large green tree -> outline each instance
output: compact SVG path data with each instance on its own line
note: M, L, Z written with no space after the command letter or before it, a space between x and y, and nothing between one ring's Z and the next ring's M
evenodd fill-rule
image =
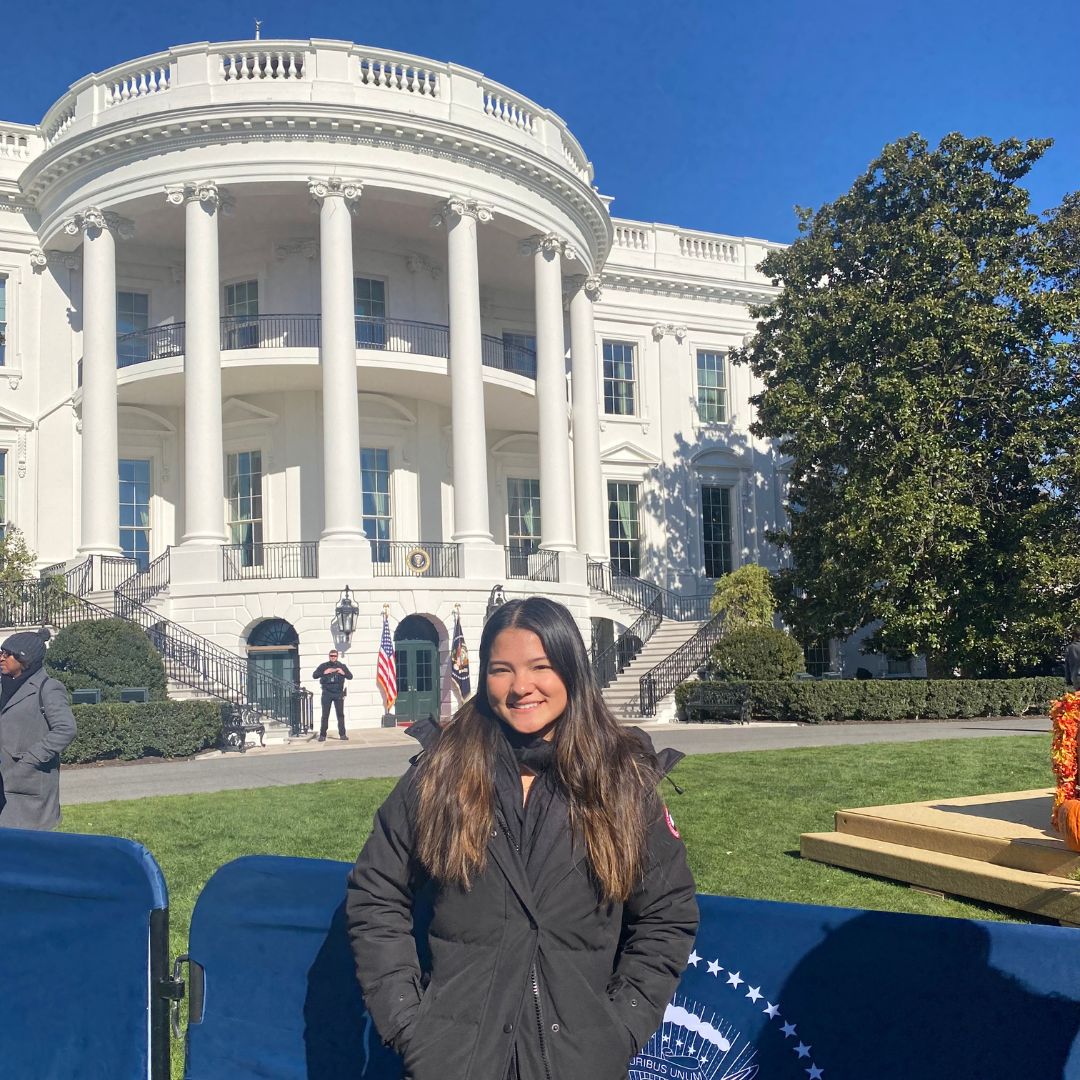
M756 311L758 332L736 356L762 380L755 433L776 438L788 464L788 526L773 538L790 553L779 587L787 617L804 640L876 627L872 646L899 653L926 652L934 668L991 674L1037 667L1055 656L1066 623L1080 618L1080 530L1078 522L1080 427L1076 335L1080 286L1080 203L1075 196L1042 218L1032 214L1022 181L1050 141L970 139L951 133L935 149L916 134L889 145L845 195L816 211L800 210L800 236L791 246L768 255L762 269L783 292Z

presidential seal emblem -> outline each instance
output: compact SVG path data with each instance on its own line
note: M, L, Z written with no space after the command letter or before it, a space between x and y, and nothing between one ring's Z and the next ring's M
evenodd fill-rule
M411 549L407 554L406 561L409 570L413 573L419 575L427 573L431 566L431 558L427 551L419 547Z

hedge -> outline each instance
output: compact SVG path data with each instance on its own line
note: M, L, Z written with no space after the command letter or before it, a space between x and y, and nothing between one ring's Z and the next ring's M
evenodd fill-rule
M121 619L103 619L70 625L59 632L47 651L45 665L47 672L62 682L69 691L94 688L102 690L103 701L119 701L121 688L147 688L151 701L164 701L166 697L166 675L163 660L146 635L137 625Z
M787 632L769 627L746 626L738 628L725 634L714 648L710 660L710 668L717 676L736 681L786 678L805 670L805 658L803 649Z
M76 738L63 753L62 762L69 764L113 759L132 760L148 757L185 757L219 744L222 733L222 707L220 702L200 700L122 704L111 702L94 705L78 705L73 707L77 728Z
M1050 701L1064 693L1064 684L1059 676L1036 677L994 680L935 680L913 679L881 680L767 680L738 683L750 694L752 713L755 719L816 723L849 721L890 721L904 719L963 719L984 716L1019 716L1030 712L1047 713ZM688 696L703 684L692 680L676 688L675 697L681 716ZM730 689L731 681L718 684Z

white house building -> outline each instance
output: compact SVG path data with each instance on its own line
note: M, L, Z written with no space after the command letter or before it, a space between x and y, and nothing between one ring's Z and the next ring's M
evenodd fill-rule
M538 592L563 600L602 648L645 611L688 626L668 652L707 616L694 598L735 565L773 559L763 533L782 517L781 476L773 447L751 436L753 377L726 358L753 328L747 309L774 291L756 268L770 243L612 217L586 153L559 116L471 69L342 42L315 40L187 44L82 78L33 126L0 122L0 456L2 514L79 594L155 625L168 640L314 690L309 674L336 642L355 675L346 703L351 727L378 725L384 717L374 669L385 610L398 644L399 718L452 709L456 699L447 663L456 612L474 649L494 587L508 597ZM350 637L334 613L346 585L359 611ZM200 678L215 693L205 655Z

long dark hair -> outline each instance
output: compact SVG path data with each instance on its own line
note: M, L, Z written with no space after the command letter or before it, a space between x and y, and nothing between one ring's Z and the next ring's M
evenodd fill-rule
M622 729L603 701L592 674L582 637L567 607L540 596L501 604L485 626L479 646L478 693L458 710L432 750L422 758L418 783L417 855L435 880L468 888L486 865L487 845L494 818L494 774L498 740L503 737L487 697L487 670L493 642L503 630L518 628L535 632L567 692L567 708L555 725L553 777L569 805L571 826L583 836L586 851L604 901L625 901L643 877L650 794L659 780L655 758L634 735Z

